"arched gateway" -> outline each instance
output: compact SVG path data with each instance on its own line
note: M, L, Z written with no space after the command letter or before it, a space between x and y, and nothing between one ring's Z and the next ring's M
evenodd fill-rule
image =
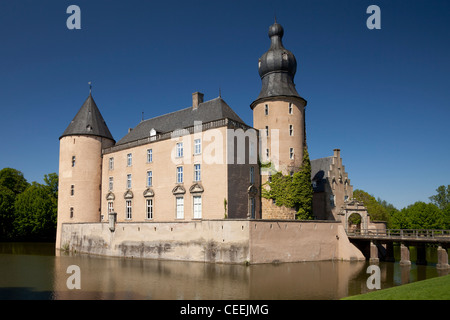
M360 215L361 219L359 227L361 233L366 233L369 228L370 221L370 217L367 211L367 209L362 202L360 202L354 199L352 199L344 203L338 215L341 216L341 221L343 222L346 232L352 231L349 227L349 218L355 214Z

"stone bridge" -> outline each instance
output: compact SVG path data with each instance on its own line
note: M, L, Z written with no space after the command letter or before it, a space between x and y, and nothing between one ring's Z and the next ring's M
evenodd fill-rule
M394 261L393 247L394 243L400 244L400 265L411 265L409 246L417 246L417 257L416 264L426 264L426 253L425 249L427 245L432 245L437 246L438 260L436 267L439 269L450 269L448 261L448 249L450 246L450 230L435 230L413 229L398 229L374 230L362 229L364 230L347 231L348 239L362 251L371 263L378 263L380 258L386 261Z

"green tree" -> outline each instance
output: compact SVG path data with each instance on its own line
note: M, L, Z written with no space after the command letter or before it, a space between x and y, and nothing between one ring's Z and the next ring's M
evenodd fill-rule
M29 184L24 177L22 172L12 168L5 168L1 170L0 171L0 186L3 186L11 190L16 195L17 195L23 192L29 185Z
M450 205L448 205L444 208L443 212L444 220L444 228L446 229L450 229Z
M15 202L15 216L14 225L16 234L19 238L30 239L54 239L56 228L56 222L57 202L51 191L51 187L47 185L43 185L33 182L25 191L17 196Z
M371 221L386 221L389 226L390 222L390 216L388 210L382 204L378 202L376 198L363 190L358 189L353 192L353 197L357 200L363 202L367 209L368 214L369 213Z
M446 188L443 184L436 189L437 194L430 197L429 198L431 202L437 206L442 210L444 210L449 204L450 206L450 185L446 185L448 186Z
M15 193L8 188L4 186L0 185L0 239L5 240L9 239L13 234L14 209Z
M388 227L388 228L395 229L409 229L410 227L410 223L408 215L406 210L398 210L394 212L393 212L391 216L390 217L390 223Z
M418 201L411 205L401 210L400 213L403 229L445 229L445 219L443 211L438 208L435 204Z

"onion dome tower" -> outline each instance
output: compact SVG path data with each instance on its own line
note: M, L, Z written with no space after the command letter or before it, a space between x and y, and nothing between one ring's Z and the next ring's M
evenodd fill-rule
M61 237L63 223L88 222L100 222L101 197L102 149L112 146L115 142L93 98L91 93L60 138L59 180L56 248L60 249L63 245Z
M283 27L275 21L269 28L268 35L271 41L270 48L260 58L258 64L259 73L262 83L261 91L256 99L250 106L253 111L253 127L259 131L261 141L260 148L260 161L264 164L261 168L261 185L265 184L274 172L280 172L285 175L292 174L301 168L306 141L305 124L305 107L307 103L299 94L294 83L294 79L297 68L297 62L295 56L283 46L282 40L284 33ZM290 208L279 207L269 199L261 198L262 219L295 219L296 211Z
M305 123L305 107L307 103L298 93L295 87L294 80L297 68L297 62L295 56L283 46L282 40L284 33L283 27L275 21L269 28L268 36L271 42L269 50L260 57L258 64L259 73L262 83L262 87L258 97L250 106L253 111L254 127L260 131L260 135L263 139L262 147L260 151L262 162L271 162L275 170L288 174L298 170L302 165L303 151L306 146ZM263 138L267 136L267 141Z

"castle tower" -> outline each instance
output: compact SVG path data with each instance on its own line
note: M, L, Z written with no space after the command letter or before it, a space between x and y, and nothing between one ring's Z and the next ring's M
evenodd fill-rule
M63 223L88 222L100 222L101 194L102 149L112 146L115 142L102 116L90 93L89 96L60 138L59 180L56 248L59 249L65 244L61 244L61 228Z
M294 78L297 67L295 56L283 46L282 39L284 31L281 25L276 22L269 27L270 49L260 57L258 65L259 73L262 83L262 88L258 97L250 106L253 111L253 127L259 130L261 139L260 154L262 163L270 162L272 166L270 171L264 168L261 171L261 183L266 182L271 172L280 171L284 174L291 174L299 169L302 165L303 151L306 146L305 121L305 109L307 102L298 93L295 87ZM263 199L263 218L285 218L289 219L295 217L293 211L281 216L264 216L264 212L271 212L270 206L276 211L280 209Z

